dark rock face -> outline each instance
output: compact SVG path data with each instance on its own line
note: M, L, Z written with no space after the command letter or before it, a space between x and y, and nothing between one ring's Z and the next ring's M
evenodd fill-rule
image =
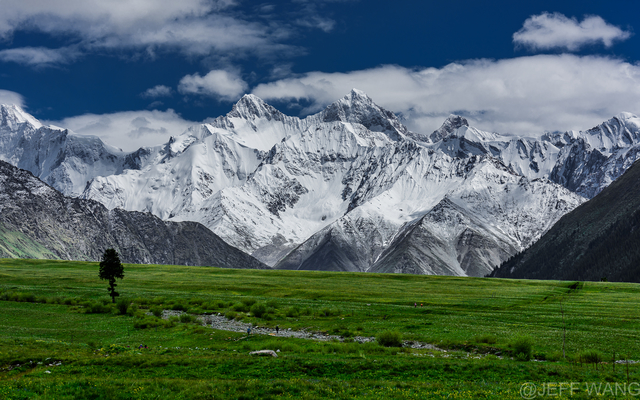
M202 265L233 268L269 268L252 257L229 245L202 225L194 222L166 222L148 213L130 212L119 209L109 210L96 201L66 197L28 172L0 161L0 257L41 258L76 260L99 260L104 250L111 247L117 250L123 262L186 265Z
M537 279L582 280L597 281L605 278L610 281L619 281L640 282L640 162L636 162L623 175L592 199L561 218L541 239L528 249L516 255L492 272L491 276L506 278Z

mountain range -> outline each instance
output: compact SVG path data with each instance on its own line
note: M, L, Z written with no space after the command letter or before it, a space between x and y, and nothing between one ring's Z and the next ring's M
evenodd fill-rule
M243 96L228 114L191 128L164 144L127 153L106 144L96 137L80 135L54 126L45 126L16 106L0 106L0 158L25 169L68 196L98 201L110 209L148 212L166 221L198 221L231 245L273 267L285 269L390 272L483 276L513 255L532 245L562 216L606 188L637 159L640 146L640 118L624 112L590 130L547 133L537 137L513 137L470 127L465 117L452 115L432 134L411 133L393 113L376 105L365 93L354 90L319 113L302 119L285 115L252 94Z

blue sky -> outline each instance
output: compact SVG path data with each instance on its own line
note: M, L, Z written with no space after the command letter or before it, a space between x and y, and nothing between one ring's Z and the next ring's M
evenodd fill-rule
M254 93L287 114L301 116L318 111L355 87L366 92L380 105L402 115L411 130L431 132L451 113L462 114L480 129L523 135L538 135L547 130L587 129L623 111L640 114L640 39L637 35L640 3L636 0L588 1L387 1L327 0L323 1L159 0L24 0L5 3L0 18L0 102L20 104L37 118L82 133L99 135L108 143L131 151L141 145L159 144L191 125L226 113L243 93Z

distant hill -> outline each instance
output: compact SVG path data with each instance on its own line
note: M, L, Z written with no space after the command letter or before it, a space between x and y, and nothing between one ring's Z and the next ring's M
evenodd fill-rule
M492 272L491 276L509 278L579 280L597 281L605 278L610 281L640 282L640 162L635 162L625 173L599 194L563 217L538 241L528 249L514 256Z
M268 268L265 264L229 245L201 224L193 222L166 222L149 213L133 212L117 209L109 210L97 201L66 197L28 172L0 160L0 258L37 258L98 261L106 248L116 248L122 261L128 263L138 263L196 265L239 268Z

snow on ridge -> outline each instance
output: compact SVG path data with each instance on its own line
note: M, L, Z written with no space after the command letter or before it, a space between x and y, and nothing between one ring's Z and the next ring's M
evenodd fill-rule
M31 115L25 112L20 106L13 104L0 104L0 122L3 124L7 124L13 128L11 129L15 129L16 125L23 123L28 123L32 125L35 129L42 127L43 125L41 122Z

